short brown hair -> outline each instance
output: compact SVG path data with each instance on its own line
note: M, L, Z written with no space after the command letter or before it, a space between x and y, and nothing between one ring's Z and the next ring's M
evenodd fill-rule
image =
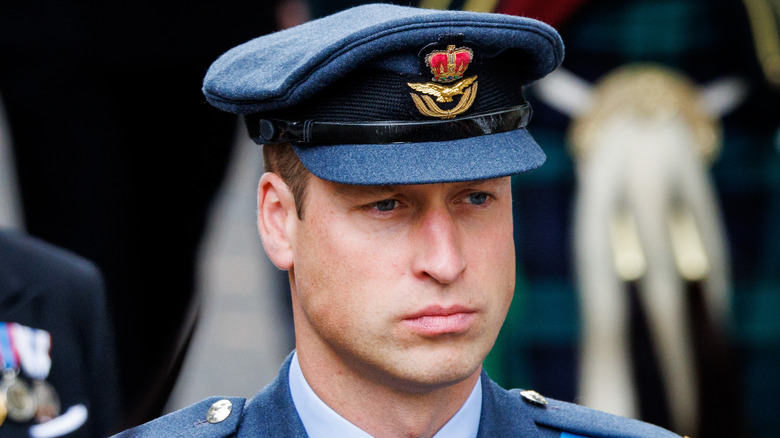
M290 188L294 198L298 218L302 220L304 212L303 208L306 192L306 187L311 174L302 163L292 148L291 143L280 143L282 144L266 145L263 146L264 167L266 172L276 173Z

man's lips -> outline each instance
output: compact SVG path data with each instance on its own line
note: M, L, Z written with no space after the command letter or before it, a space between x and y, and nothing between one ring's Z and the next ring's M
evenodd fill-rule
M476 316L476 310L460 306L443 307L441 306L429 306L420 311L414 313L404 317L403 324L419 334L429 336L434 336L444 334L454 334L464 332L470 328Z

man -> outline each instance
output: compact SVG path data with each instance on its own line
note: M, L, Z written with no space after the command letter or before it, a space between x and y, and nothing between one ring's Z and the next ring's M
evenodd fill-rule
M552 71L562 61L563 45L555 30L535 20L498 15L424 10L386 5L369 5L349 10L249 42L230 51L213 64L203 84L207 100L221 109L245 115L251 136L264 146L266 170L259 183L259 229L267 253L276 266L289 272L297 349L285 362L277 379L252 400L212 398L127 432L125 436L195 436L482 437L513 436L574 437L677 436L660 428L550 400L534 392L501 390L480 368L492 346L510 305L515 279L510 176L541 166L545 156L524 128L531 112L522 95L522 87Z
M114 335L106 310L106 298L101 274L91 262L40 240L9 230L0 229L0 365L3 369L0 381L0 437L75 437L92 438L103 437L115 431L118 414L118 389Z

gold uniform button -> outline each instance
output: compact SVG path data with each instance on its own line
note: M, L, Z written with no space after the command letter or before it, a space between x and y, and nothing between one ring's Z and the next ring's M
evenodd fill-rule
M542 395L535 391L527 390L520 393L523 398L527 401L533 404L541 406L547 406L548 402Z
M207 421L213 424L221 422L225 420L230 414L232 410L232 404L228 399L223 399L214 403L209 409L207 413Z

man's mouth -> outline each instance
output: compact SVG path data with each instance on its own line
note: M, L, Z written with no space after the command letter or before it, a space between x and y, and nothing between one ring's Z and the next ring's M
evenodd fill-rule
M420 311L403 318L403 324L410 328L413 332L426 336L435 336L445 334L457 334L467 331L473 323L476 317L476 311L462 306L452 306L448 307L436 306L429 306Z

